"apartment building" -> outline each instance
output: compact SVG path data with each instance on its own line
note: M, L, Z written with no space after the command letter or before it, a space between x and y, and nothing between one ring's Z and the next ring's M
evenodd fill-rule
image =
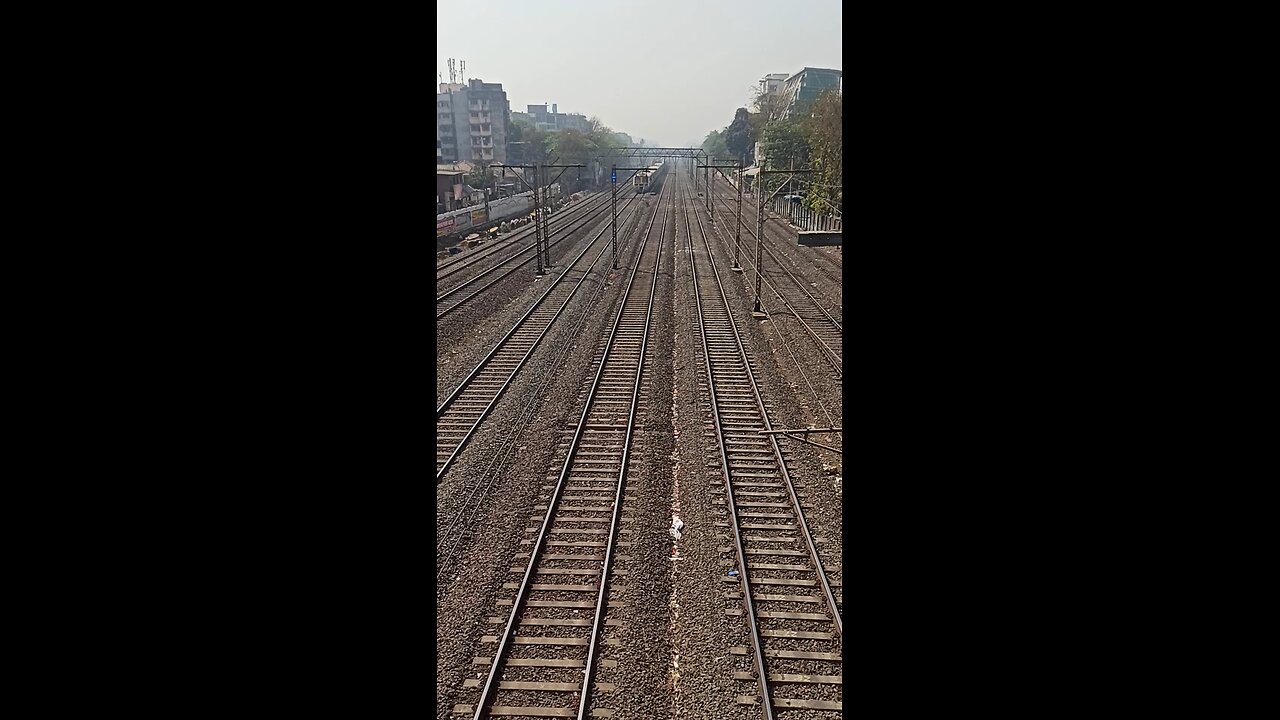
M785 80L780 91L787 100L787 107L784 113L784 118L790 118L802 113L823 91L832 90L842 92L842 70L806 67Z
M506 141L510 112L509 103L501 83L488 83L472 78L467 84L455 83L440 83L436 102L437 130L437 164L462 161L485 164L506 162Z

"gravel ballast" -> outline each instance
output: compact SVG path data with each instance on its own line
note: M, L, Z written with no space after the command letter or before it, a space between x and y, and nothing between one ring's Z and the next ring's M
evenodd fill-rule
M733 223L710 229L699 200L683 198L684 180L668 175L660 205L655 198L637 201L638 214L625 222L619 236L631 238L622 254L623 271L611 272L607 253L437 488L437 531L441 536L464 508L463 533L448 533L455 545L440 566L437 626L437 718L460 718L453 706L475 702L480 689L463 685L467 679L483 681L489 666L473 663L473 657L493 655L497 646L481 637L499 634L509 609L496 603L515 594L501 585L518 581L527 561L527 528L538 524L563 460L564 441L578 421L597 355L617 312L622 288L650 214L668 207L633 453L630 460L609 598L619 604L608 609L602 657L617 664L598 668L592 707L613 709L613 718L763 718L761 708L736 703L736 696L758 694L754 681L734 680L734 673L753 671L751 657L731 654L730 647L750 644L741 600L726 596L742 587L726 575L736 561L719 551L733 540L724 501L725 488L710 414L689 253L707 253L693 213L700 212L709 237L729 304L774 428L842 426L841 385L815 344L794 319L779 312L762 321L752 318L753 272L730 273ZM443 399L526 310L551 276L535 281L530 275L438 322L438 400ZM837 600L842 601L841 455L790 439L777 439ZM826 248L791 247L768 231L765 240L840 318L839 257ZM572 682L581 680L580 669L508 666L505 680ZM775 685L774 697L841 700L842 685ZM839 663L808 660L770 660L770 672L841 675ZM568 705L570 693L503 691L504 704ZM830 642L767 637L765 648L830 651ZM761 619L760 628L825 632L832 626L821 622ZM511 657L567 657L562 647L517 645ZM764 600L757 609L775 612L816 612L814 604ZM564 636L581 628L561 626L521 626L520 635ZM540 608L539 616L568 619L590 618L591 610ZM838 713L806 710L777 710L783 720L836 717ZM541 592L538 599L594 600L594 594ZM560 256L561 264L581 250L588 235L582 233ZM840 448L839 437L823 434L810 439ZM679 540L669 532L674 514L684 523ZM635 282L648 284L652 264L644 263Z

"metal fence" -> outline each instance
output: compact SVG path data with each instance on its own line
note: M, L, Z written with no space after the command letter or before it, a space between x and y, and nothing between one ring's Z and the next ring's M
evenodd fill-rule
M765 207L776 215L784 219L792 225L802 231L826 231L837 232L842 231L842 218L835 215L815 212L805 207L800 203L781 197L775 197Z
M800 203L793 202L782 196L776 196L766 203L766 209L774 215L783 219L801 231L819 231L842 232L842 216L836 214L815 212L806 208ZM734 178L726 178L731 186L736 187L736 182ZM748 198L753 192L752 185L747 184Z

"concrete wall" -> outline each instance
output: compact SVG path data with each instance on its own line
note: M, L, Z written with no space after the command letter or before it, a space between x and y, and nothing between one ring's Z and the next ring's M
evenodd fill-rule
M504 198L490 203L489 210L486 217L483 205L469 207L437 215L437 237L441 237L465 230L470 227L532 212L533 207L532 192L526 192L509 198ZM561 193L559 183L551 185L549 196L556 197Z
M514 197L506 198L490 203L490 219L497 220L532 211L533 203L531 193L525 193Z

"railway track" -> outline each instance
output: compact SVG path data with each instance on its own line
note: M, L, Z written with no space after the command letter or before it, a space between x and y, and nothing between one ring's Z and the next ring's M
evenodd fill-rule
M808 265L813 271L822 274L836 288L841 288L842 266L839 255L830 254L822 250L840 250L837 248L804 248L812 253L806 253L811 261ZM736 227L737 197L735 187L722 177L717 176L713 184L716 189L714 198L728 215L729 225ZM790 227L784 232L778 223L782 216L766 207L766 212L770 213L775 219L773 223L765 222L766 241L772 238L781 246L796 246L796 240ZM745 232L754 239L755 235L755 225L758 208L755 198L749 194L743 194L743 224ZM718 212L717 217L724 218L724 214ZM838 307L839 296L835 296L835 301ZM792 268L799 264L792 261Z
M842 269L842 262L840 254L829 254L819 250L840 250L839 246L830 248L811 248L816 251L813 256L821 262L815 264L815 269L825 274L839 286L841 281ZM736 213L736 188L722 176L716 175L713 182L714 186L720 190L716 197L732 211ZM753 228L757 210L756 198L750 192L743 195L744 223L749 222ZM783 238L784 245L794 242L778 229L777 225L766 225L766 229L773 229L776 236ZM833 267L825 267L826 263Z
M584 265L579 264L609 229L606 224L567 265L567 269L550 282L547 288L520 319L478 363L462 382L437 408L436 450L438 483L524 366L596 266L610 252L609 241L602 242L598 252ZM619 225L624 226L640 209L638 205L625 215L620 212ZM619 246L625 246L627 238L619 236Z
M558 376L555 372L546 372L536 379L533 387L519 399L512 420L501 428L501 442L473 474L470 484L456 489L449 496L437 498L437 529L436 566L437 592L447 589L447 576L454 571L461 552L476 530L475 521L484 508L496 482L522 447L520 441ZM567 338L578 338L608 286L603 282L596 282L587 292L582 308L567 333ZM548 362L549 368L560 368L574 346L570 340L559 344Z
M478 720L492 716L568 717L581 719L613 715L597 694L612 692L612 684L593 681L599 669L617 666L615 661L603 657L605 647L617 643L605 633L626 631L621 622L607 618L607 608L619 605L609 598L617 548L629 543L617 541L626 519L626 483L634 454L639 452L635 431L644 403L648 344L668 210L661 200L642 238L609 334L597 353L594 378L585 392L582 415L561 451L562 457L547 504L534 507L545 512L532 518L541 524L526 528L527 566L510 568L513 573L523 573L521 580L503 585L514 597L497 601L502 613L487 620L502 627L500 634L483 637L482 642L495 646L492 655L475 658L475 664L488 671L484 678L465 681L464 687L479 690L474 703L455 705L454 712ZM652 232L659 211L664 215L657 233Z
M436 300L437 312L436 317L437 321L462 307L500 282L535 260L534 245L530 244L505 257L500 261L485 268L475 275L464 280L459 284L437 295ZM598 212L578 216L568 225L562 226L553 232L564 232L561 238L550 241L548 250L571 238L574 232L583 228L593 221L602 220L602 215ZM632 195L620 201L619 213L630 207L637 196ZM451 300L449 305L445 301L469 290L461 299ZM505 271L495 275L500 269Z
M536 259L534 253L536 241L512 251L516 243L509 242L504 245L496 245L492 252L465 264L446 269L441 274L436 267L436 289L441 280L457 273L476 272L466 277L453 279L453 286L435 296L436 322L466 304ZM572 237L574 233L594 222L607 218L611 200L605 194L603 200L592 205L581 205L552 216L548 221L547 252ZM633 201L641 198L628 183L618 194L618 214L630 207ZM470 291L459 300L450 300L466 291ZM475 286L482 281L488 281L479 287ZM500 270L507 271L494 276ZM560 232L562 237L553 237Z
M787 267L787 261L770 248L767 240L760 248L769 256L765 274L762 278L762 306L765 298L771 296L781 302L787 313L797 320L806 334L810 336L832 368L837 379L843 379L842 348L843 332L841 322L828 311L825 303L814 296L805 282ZM740 250L741 261L746 271L756 273L753 248L756 235L754 229L748 228L744 220L744 228L748 233L742 240L743 246ZM727 258L734 257L734 236L726 223L721 223L713 230ZM782 275L783 282L774 282L769 276ZM792 288L784 293L783 287ZM736 218L732 227L736 230Z
M694 241L690 259L702 351L703 373L716 442L715 459L723 477L727 527L733 544L719 549L738 574L725 577L725 615L743 617L750 644L728 648L731 656L749 656L753 671L733 673L741 692L735 698L736 704L758 706L766 719L771 720L778 709L801 708L838 714L842 712L842 629L840 601L831 590L842 583L830 579L804 515L800 493L805 485L793 482L775 435L765 434L773 429L748 355L731 311L709 238L696 209L692 212L701 242ZM692 238L691 197L683 209L685 224Z
M445 259L437 262L437 280L444 278L461 267L465 267L474 261L492 256L495 252L509 246L512 241L528 239L536 232L533 223L499 238L508 243L505 245L494 243L486 246L483 250L466 253ZM571 207L564 213L553 216L549 222L554 222L559 217L576 214L575 211L589 207L597 207L602 194L598 192L585 192L581 202ZM513 216L507 219L515 220L517 216Z
M458 273L476 267L484 267L484 263L493 260L496 256L505 255L494 266L505 264L519 254L509 254L520 242L536 238L535 224L531 223L525 227L486 244L481 250L463 254L437 266L437 283ZM553 215L548 218L548 231L553 235L565 227L592 213L598 213L602 207L607 207L609 198L606 194L603 199L598 192L589 196L581 202ZM535 246L532 244L519 248L519 252L529 251Z

